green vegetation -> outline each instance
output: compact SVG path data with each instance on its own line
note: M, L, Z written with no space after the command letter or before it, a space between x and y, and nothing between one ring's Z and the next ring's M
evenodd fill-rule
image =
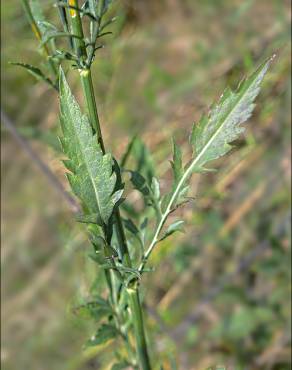
M259 58L263 33L255 47L257 58L244 50L236 54L245 62L240 65L224 45L208 49L201 38L196 41L196 67L188 55L189 46L180 54L185 60L169 64L172 47L177 52L190 38L175 35L156 46L149 41L156 25L164 22L159 6L148 4L153 13L147 20L140 11L116 2L112 8L108 1L90 1L81 9L75 1L58 3L59 21L57 28L43 19L55 18L52 2L40 9L37 1L24 1L30 23L40 43L41 65L36 54L23 59L6 51L4 62L11 61L46 83L50 90L44 90L44 84L35 85L51 98L44 97L44 110L35 109L37 97L26 98L29 83L19 81L18 98L34 100L28 109L21 128L18 124L19 134L38 140L36 150L51 158L57 155L63 160L71 189L80 202L70 201L78 209L76 226L69 212L63 211L58 201L44 217L46 228L39 231L39 245L48 246L46 251L29 253L31 241L18 240L20 251L32 267L24 275L36 282L26 287L26 279L15 279L5 287L8 302L4 308L10 318L10 325L18 325L13 312L27 312L18 308L41 300L35 296L58 270L60 288L44 297L44 305L58 308L39 334L33 334L20 351L21 362L31 368L89 369L158 368L256 368L289 369L289 305L285 301L289 295L289 215L288 132L289 84L284 77L288 72L287 34L282 22L271 37L266 57L280 47L277 60L263 90L260 109L255 110L256 124L250 126L244 140L241 125L250 117L260 85L270 63L270 57L252 74L254 60ZM217 12L230 15L223 24L229 30L262 6L250 2L228 14L228 2L180 5L174 1L167 6L178 11L178 24L186 35L192 35L192 21L186 14L194 9L211 21ZM236 90L227 89L215 105L199 119L205 99L200 95L218 96L222 84L235 85L242 74L250 75ZM42 191L29 193L41 179L35 174L27 176L29 196L17 198L31 205L41 201L53 205ZM10 352L15 344L6 329L7 342L2 360L5 369L16 365ZM267 15L283 21L285 6L275 3L273 9L265 9ZM4 265L12 271L19 266L18 257L13 259L12 239ZM184 145L182 127L189 131L191 121L195 121L189 145ZM168 168L169 139L174 135L171 177ZM216 159L217 172L200 175L208 163ZM8 98L2 106L16 120L22 111L11 111L11 102ZM226 159L222 158L232 147L228 144L236 140L238 150ZM56 89L60 95L60 130L57 117ZM68 313L62 310L72 295L76 296ZM161 63L159 45L165 45L166 58ZM61 179L65 171L54 162L55 171ZM16 66L10 66L8 70L25 78ZM103 27L108 27L116 36L109 38ZM275 131L275 121L281 122L282 130ZM103 50L99 50L106 39L111 44ZM134 37L130 28L139 21ZM5 136L5 145L9 148L13 143ZM5 83L13 90L13 79ZM9 235L9 223L5 222L5 232ZM123 14L113 23L115 13ZM11 228L19 222L15 215ZM135 43L142 43L143 48L135 48ZM50 261L53 247L56 256ZM223 67L216 64L221 57ZM202 182L197 193L198 178Z

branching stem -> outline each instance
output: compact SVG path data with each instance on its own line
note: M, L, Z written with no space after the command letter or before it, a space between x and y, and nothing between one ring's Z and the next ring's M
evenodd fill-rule
M169 215L182 187L186 181L194 171L196 167L200 167L200 163L206 153L208 153L209 148L215 145L216 147L216 141L222 130L228 122L236 122L233 116L237 114L239 116L238 121L244 122L249 116L252 110L250 111L244 106L243 102L249 98L245 96L250 92L251 86L253 86L253 94L251 93L249 104L251 105L259 90L259 85L266 72L271 61L274 59L275 55L274 55L258 68L258 69L250 78L250 84L243 84L241 91L236 97L230 109L225 109L216 126L214 131L203 146L195 158L190 164L179 181L166 207L166 209L162 215L159 223L156 229L152 240L148 248L144 254L138 270L142 272L155 246L159 241L159 235ZM243 114L242 110L246 114L246 118ZM219 154L216 158L220 157L220 152ZM257 93L255 94L256 89L257 87ZM224 155L227 152L223 152Z
M136 340L137 352L139 360L139 364L142 370L151 370L146 340L143 318L143 314L139 296L138 287L134 289L127 289L129 296L129 300L134 326ZM98 140L102 150L105 154L105 148L102 136L92 81L90 66L85 63L84 68L80 68L79 71L81 81L86 105L90 121L93 128L96 131ZM71 25L73 33L83 38L74 39L75 53L80 56L82 62L86 61L88 57L85 45L82 24L78 8L78 0L70 0L68 4L74 8L70 10ZM119 245L120 252L125 266L131 268L132 265L121 217L118 209L114 212L115 224L115 228Z

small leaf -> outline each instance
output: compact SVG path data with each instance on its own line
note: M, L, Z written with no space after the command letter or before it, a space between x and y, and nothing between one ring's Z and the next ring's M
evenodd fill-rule
M180 220L176 221L170 225L169 226L166 231L162 238L159 240L163 240L169 236L176 232L183 232L183 227L184 221Z
M145 203L149 206L153 206L155 210L158 218L160 218L161 211L160 192L160 188L158 180L154 177L152 178L150 188L149 186L146 179L139 172L135 171L126 170L127 173L128 171L131 175L130 181L131 181L135 189L137 190L143 195Z
M72 309L73 313L86 318L91 318L95 320L96 321L100 321L103 317L111 315L115 314L114 313L111 307L108 302L101 297L96 297L93 301L89 301L83 304L76 306Z
M118 330L113 325L107 324L103 324L97 331L95 335L94 335L86 342L85 346L88 347L100 345L105 343L109 341L109 340L116 339L119 335L120 334Z
M51 80L50 78L46 77L42 71L38 68L32 65L24 63L18 62L10 62L11 65L19 66L25 69L38 80L40 81L44 81L45 82L55 89L57 89L57 88Z

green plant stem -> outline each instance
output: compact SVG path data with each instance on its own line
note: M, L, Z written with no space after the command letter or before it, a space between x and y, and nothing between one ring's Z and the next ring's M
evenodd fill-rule
M80 70L80 76L84 95L85 99L85 102L90 121L93 127L93 128L97 134L97 139L104 154L105 152L105 148L103 140L98 116L93 87L91 74L91 70L89 69L82 69L84 70Z
M138 352L139 364L143 370L151 370L151 367L147 349L147 344L145 334L143 316L143 312L141 308L141 304L138 290L137 286L133 288L128 288L127 290L129 297L130 302L130 306L132 313L135 332L137 351Z
M130 307L133 318L134 327L136 342L138 356L140 365L142 370L151 370L146 340L143 318L143 314L139 296L139 292L137 287L134 289L127 289L129 295ZM103 141L97 109L92 80L90 66L85 67L87 68L80 68L79 71L86 105L90 121L94 130L96 131L98 140L101 146L102 151L105 153L105 147ZM128 267L132 266L129 252L122 222L118 208L114 213L115 223L115 228L119 244L119 248L122 256L123 263ZM73 9L70 9L71 24L73 33L83 38L83 30L79 12ZM81 60L84 61L87 59L87 54L84 41L83 39L74 39L74 44L77 55L81 55ZM78 9L78 0L70 0L68 4Z
M137 350L142 370L147 370L151 369L149 359L145 335L142 310L139 297L139 293L136 288L134 293L129 294L130 302L130 306L133 317ZM86 104L89 117L94 129L96 130L99 142L104 153L105 149L102 137L101 130L96 105L90 69L80 70L80 75ZM125 235L119 210L117 209L114 214L115 222L115 228L120 250L124 264L128 267L132 267L130 256L128 249Z
M69 11L70 15L71 25L72 29L72 33L77 36L78 36L78 38L74 38L73 42L75 50L75 52L78 58L84 63L85 63L87 56L86 48L84 40L84 34L80 15L76 8L80 8L78 6L78 0L68 0L69 6L72 6Z

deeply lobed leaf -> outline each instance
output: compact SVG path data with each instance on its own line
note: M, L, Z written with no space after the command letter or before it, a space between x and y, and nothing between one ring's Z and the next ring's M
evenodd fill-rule
M188 178L195 172L202 172L208 170L205 166L208 162L212 161L226 154L233 147L229 144L240 136L244 129L241 125L250 117L255 106L254 101L260 90L260 84L266 72L273 57L261 65L251 76L240 83L238 89L234 92L228 87L220 98L219 102L212 107L209 114L203 116L198 123L193 125L193 129L190 137L190 141L193 151L193 157L187 166L183 167L181 149L173 142L173 161L171 162L174 178L171 192L165 195L163 201L163 209L169 211L174 207L180 204L184 204L189 186L185 185Z
M193 171L198 172L203 171L205 164L222 156L228 152L231 148L230 143L236 139L245 129L240 125L246 121L250 116L255 106L254 101L260 90L260 85L263 78L266 73L272 58L265 62L248 78L241 83L234 93L229 87L225 91L217 104L213 106L208 116L203 116L198 124L194 125L190 140L193 149L195 162L193 165Z
M52 87L56 89L58 89L57 88L51 80L51 79L46 76L45 75L40 69L32 65L24 63L18 62L11 62L10 64L14 65L19 66L25 69L33 76L38 80L44 81Z
M225 90L218 103L214 105L208 116L203 116L197 125L194 125L190 140L193 150L193 156L189 163L182 169L181 154L179 149L174 143L172 168L174 176L174 183L170 192L163 197L162 204L163 213L157 226L149 246L145 252L141 263L139 267L139 272L143 271L148 259L157 243L165 237L159 238L161 232L169 215L173 211L180 205L185 203L188 199L186 197L188 189L187 181L194 172L201 172L206 170L205 164L220 157L227 153L231 148L230 143L236 139L245 129L240 125L249 118L255 106L254 101L260 90L260 85L274 56L265 62L248 78L241 83L235 93L230 89ZM176 226L180 227L179 222ZM166 232L166 238L168 233Z

